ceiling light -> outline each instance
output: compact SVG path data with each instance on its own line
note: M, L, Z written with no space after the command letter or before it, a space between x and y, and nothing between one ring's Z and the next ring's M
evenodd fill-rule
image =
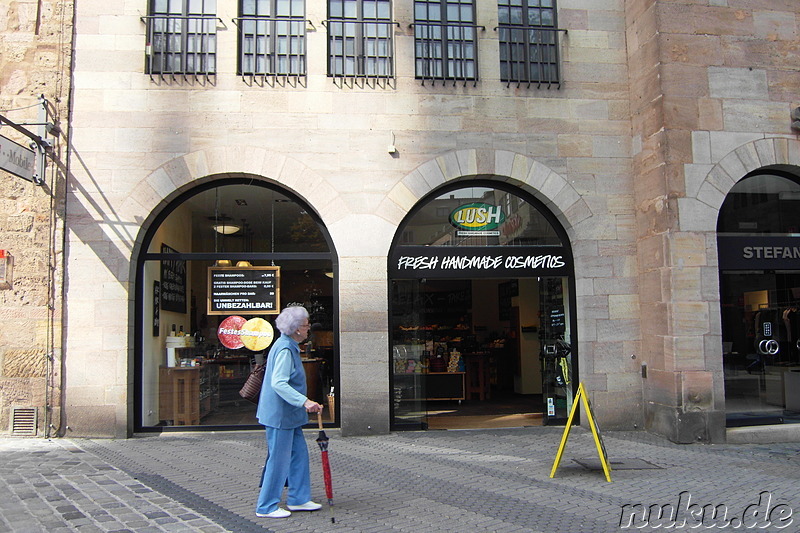
M241 226L233 224L227 224L223 223L221 224L217 224L212 226L214 230L218 233L225 235L235 234L241 230Z

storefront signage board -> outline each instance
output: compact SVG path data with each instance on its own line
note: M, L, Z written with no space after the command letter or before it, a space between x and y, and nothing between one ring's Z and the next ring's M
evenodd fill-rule
M476 202L460 206L451 213L449 219L451 224L455 227L462 230L484 232L494 230L504 223L506 218L501 207L481 202Z
M755 236L717 236L718 246L719 266L720 270L796 270L800 264L800 237L759 235Z
M602 465L606 481L611 482L610 469L607 452L600 431L599 427L593 414L590 401L582 383L580 383L572 407L557 453L549 478L554 478L557 469L560 463L579 405L583 403L586 416L590 426L600 461Z
M280 310L279 288L280 272L280 267L208 267L208 315L234 314L255 315L279 314Z
M569 276L571 271L571 265L564 248L555 246L519 247L496 246L492 247L448 247L398 246L391 252L389 269L391 276L397 279L446 278L489 278L545 276Z
M35 161L36 153L0 135L0 169L4 170L19 177L29 181L34 182Z

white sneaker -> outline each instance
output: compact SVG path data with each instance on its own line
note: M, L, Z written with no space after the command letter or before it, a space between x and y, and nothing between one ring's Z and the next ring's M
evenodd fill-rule
M290 516L291 512L281 508L276 509L276 510L269 513L260 513L256 512L256 517L277 518L286 518Z
M315 511L321 509L322 505L312 501L309 501L305 503L300 505L287 505L287 508L292 511Z

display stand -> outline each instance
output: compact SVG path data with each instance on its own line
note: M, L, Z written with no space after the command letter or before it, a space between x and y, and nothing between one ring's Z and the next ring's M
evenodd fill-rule
M466 363L466 399L473 399L473 395L477 395L478 400L483 400L490 399L491 395L490 390L489 357L482 355L465 355Z
M218 399L218 376L216 367L212 366L182 367L171 367L161 366L159 370L160 391L159 396L159 418L173 425L199 425L201 419L217 407Z

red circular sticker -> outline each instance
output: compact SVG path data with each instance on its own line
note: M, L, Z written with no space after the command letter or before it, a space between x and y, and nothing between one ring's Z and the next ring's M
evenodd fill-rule
M230 349L241 349L244 345L240 332L241 329L247 321L246 319L240 316L231 316L224 319L220 324L218 331L218 337L223 346Z

